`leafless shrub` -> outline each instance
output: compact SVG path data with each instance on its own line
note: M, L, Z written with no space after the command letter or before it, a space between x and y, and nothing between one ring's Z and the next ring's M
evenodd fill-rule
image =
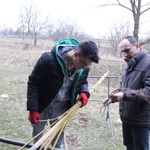
M126 35L130 35L131 31L130 33L130 23L128 22L124 22L126 23L123 23L118 26L117 24L113 24L110 28L110 36L108 36L108 41L111 49L110 50L110 54L116 57L121 57L120 53L117 48L119 43L123 37L128 36Z
M55 29L53 29L53 33L50 34L51 39L55 41L56 41L61 38L68 37L73 37L79 40L80 41L89 39L93 39L91 38L93 37L85 33L84 32L82 28L77 25L79 24L75 24L77 23L71 21L70 19L65 19L67 20L63 19L65 20L59 20L55 23L57 24L52 26L55 26Z

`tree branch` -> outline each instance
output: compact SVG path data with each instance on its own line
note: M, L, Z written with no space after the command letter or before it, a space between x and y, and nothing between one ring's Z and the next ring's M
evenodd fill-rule
M132 12L135 18L137 9L138 8L134 7L135 3L135 1L130 0L130 3L132 8Z
M148 38L143 41L138 44L142 45L146 44L150 42L150 38Z
M150 8L150 7L146 9L141 12L140 15L149 10Z
M141 6L142 7L146 7L144 6L150 5L150 2L146 4Z
M116 1L119 3L109 3L100 5L97 7L101 7L112 6L120 6L131 11L132 11L132 10L119 2L119 0Z

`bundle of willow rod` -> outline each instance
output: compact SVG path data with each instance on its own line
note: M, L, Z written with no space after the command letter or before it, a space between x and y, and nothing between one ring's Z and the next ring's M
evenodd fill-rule
M82 102L80 101L79 100L76 104L63 114L57 118L56 122L55 120L53 127L52 125L49 130L29 149L32 150L36 150L37 148L44 150L48 149L51 144L51 142L52 142L54 138L56 138L55 142L52 148L52 150L54 149L57 142L63 130L66 126L70 120L71 118L75 113L82 105ZM93 87L92 89L91 87L90 93L93 93L97 87L101 84L104 79L108 76L109 72L109 71L105 73Z

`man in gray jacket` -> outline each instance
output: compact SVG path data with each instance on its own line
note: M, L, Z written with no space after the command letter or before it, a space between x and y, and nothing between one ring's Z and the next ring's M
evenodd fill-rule
M119 102L119 109L120 117L122 122L123 138L124 145L126 146L127 150L149 150L149 146L150 126L150 55L149 55L141 48L140 47L135 38L131 36L127 36L119 43L118 47L119 49L122 53L127 64L126 68L123 71L121 84L119 89L109 95L109 98L105 98L103 102L104 106L106 106L114 102Z

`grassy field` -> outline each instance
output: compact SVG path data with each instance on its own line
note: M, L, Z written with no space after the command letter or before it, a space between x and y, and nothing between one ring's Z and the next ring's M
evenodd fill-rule
M16 44L12 41L7 44L7 39L3 40L0 37L0 102L0 137L8 138L14 140L24 142L28 142L31 138L31 131L32 129L30 124L28 121L28 113L26 110L26 94L27 82L28 76L37 60L44 50L38 50L34 49L29 51L23 50L20 45ZM102 99L107 96L108 92L107 84L108 85L107 79L96 89L95 93L92 94L88 105L83 108L79 109L79 111L75 113L67 127L66 134L69 150L123 150L125 149L122 143L122 137L121 124L118 113L118 103L110 105L109 109L110 113L110 119L106 120L107 110L104 114L100 113L100 108L102 104ZM111 91L118 87L120 75L120 60L108 58L108 56L106 59L102 57L98 65L92 65L91 68L90 75L103 75L106 71L110 71L110 76L116 76L116 78L110 79L110 91ZM17 150L20 148L9 144L1 143L0 141L0 150ZM89 78L89 89L96 83L98 79ZM6 94L9 96L6 98L2 98L2 94ZM110 125L112 125L112 130L111 130Z

